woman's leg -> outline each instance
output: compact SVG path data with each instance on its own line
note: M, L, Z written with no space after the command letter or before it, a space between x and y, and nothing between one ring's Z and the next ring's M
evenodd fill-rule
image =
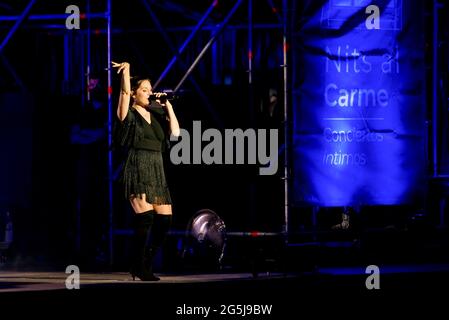
M154 210L155 210L154 221L150 242L150 247L149 253L152 259L156 255L157 251L162 247L166 239L166 237L171 226L172 220L172 209L171 205L159 205L153 204Z
M165 240L167 234L171 226L172 220L172 209L171 205L159 205L153 204L155 212L154 221L154 225L152 237L152 241L151 245L155 250L161 247Z
M145 199L145 195L144 195L131 197L130 201L135 213L133 219L134 234L131 267L131 273L133 277L137 277L144 281L156 281L160 279L152 274L152 265L147 253L148 249L148 240L151 233L152 226L154 223L154 212L152 204L144 203Z
M131 205L133 209L136 214L142 213L154 209L153 205L147 202L146 199L146 194L143 194L139 195L131 195L130 200Z
M172 205L168 204L164 204L160 205L156 204L153 204L154 210L155 210L157 214L166 215L172 215Z

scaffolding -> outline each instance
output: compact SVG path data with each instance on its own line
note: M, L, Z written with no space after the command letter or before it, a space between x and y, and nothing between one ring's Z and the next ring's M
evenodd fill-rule
M253 82L254 64L253 32L254 28L263 29L275 29L280 31L282 35L282 49L283 63L280 67L283 71L283 121L284 139L282 149L284 155L283 174L282 178L284 187L283 220L283 229L281 234L287 237L289 233L289 227L290 205L289 200L290 171L289 156L290 118L289 57L288 53L290 25L288 12L290 4L289 0L282 0L282 9L276 8L272 0L267 0L268 5L278 20L278 24L262 24L254 23L254 14L253 9L256 4L251 0L236 0L227 14L218 25L206 25L207 20L218 4L218 0L212 0L209 6L203 14L195 16L196 25L192 27L182 27L164 28L153 10L153 2L146 0L140 0L141 5L149 15L157 30L171 49L173 56L155 83L154 88L159 86L176 63L180 64L186 71L174 88L175 92L179 91L186 80L190 80L219 127L221 123L220 118L207 101L207 97L191 75L193 71L205 54L218 39L224 29L246 30L248 34L247 52L248 60L247 81L251 91ZM111 61L112 35L122 30L113 29L112 0L105 0L106 8L105 12L91 12L90 6L91 0L86 1L86 13L81 14L79 18L87 20L87 30L79 30L87 34L87 45L86 80L82 85L82 94L90 99L89 92L87 86L92 68L91 53L91 34L96 31L91 29L91 21L95 19L105 24L107 65L107 98L108 120L107 137L108 145L112 146L112 125L114 114L112 96L112 80ZM431 157L432 165L432 174L434 178L447 176L439 174L438 135L437 119L439 106L438 101L438 84L439 80L438 71L440 58L438 54L439 33L438 11L443 7L439 0L434 0L433 4L432 81L432 118L431 137L432 153ZM63 20L67 19L68 14L32 14L32 10L36 4L37 0L30 0L20 15L8 16L0 16L0 21L15 21L0 43L0 55L19 28L27 21L44 21ZM114 206L113 183L114 170L113 165L113 152L109 147L107 160L108 174L108 259L110 264L114 264L114 237L118 234L124 234L123 230L114 229ZM179 58L201 29L211 31L211 37L196 57L191 65L187 67ZM247 5L247 24L230 25L231 19L245 1ZM174 30L191 31L178 49L167 33ZM256 233L234 231L234 235L245 236ZM258 232L260 236L268 235L272 236L272 233ZM255 101L249 100L250 106ZM69 46L68 40L64 45Z
M86 81L82 87L86 90L82 90L83 102L85 94L89 102L90 100L88 85L90 77L91 63L91 36L92 31L90 21L94 19L100 20L106 24L107 36L106 50L107 58L107 66L111 65L111 0L106 0L106 12L94 13L90 12L90 0L86 1L86 13L72 13L72 19L86 19L87 23L87 50ZM0 21L16 21L0 45L0 55L15 33L26 20L41 22L59 20L67 21L69 14L30 14L33 7L36 3L36 0L31 0L19 16L0 16ZM113 161L113 157L112 150L109 148L107 159L108 175L108 201L107 205L108 211L108 241L109 261L112 265L113 259L113 190L112 183L113 169L112 165ZM112 76L111 69L107 68L107 89L108 129L108 133L107 137L108 145L112 145L112 121L113 117L112 96ZM66 54L64 60L64 79L68 81L68 70L69 62ZM69 52L69 43L66 37L64 42L65 48L65 53ZM77 218L79 224L79 215ZM47 27L44 24L43 28Z
M254 23L253 10L254 4L252 0L236 0L233 6L221 22L217 26L206 25L207 19L218 4L218 0L212 0L210 5L201 17L197 15L194 19L198 23L193 27L186 27L164 28L153 10L153 2L142 0L140 2L151 18L157 30L162 36L173 52L173 57L153 86L157 88L176 63L180 64L186 71L174 89L176 93L187 79L191 81L217 123L221 127L221 120L207 101L207 98L191 75L198 63L217 40L224 29L247 30L248 34L247 52L248 56L248 82L250 89L253 81L253 29L276 29L283 32L283 57L284 61L282 66L284 74L284 109L285 145L283 149L285 153L285 166L288 158L287 151L288 136L287 131L288 116L287 99L288 94L287 79L287 25L286 25L288 0L282 0L283 17L279 13L279 8L275 7L272 0L267 1L268 7L278 19L279 24L260 24ZM85 70L83 70L85 78L81 86L82 101L90 101L91 97L88 85L91 78L92 65L91 54L92 33L99 31L91 28L91 21L97 20L105 24L106 42L105 46L107 66L111 66L111 59L112 35L121 31L112 29L112 0L105 0L106 10L102 12L91 12L91 0L86 0L86 12L71 17L81 19L86 22L86 30L73 30L84 33L87 37ZM15 23L1 42L0 49L0 55L18 29L28 21L44 23L40 27L44 29L48 27L54 29L55 25L45 25L45 22L64 21L70 16L66 13L56 14L32 14L32 9L36 7L37 0L30 0L20 15L6 15L0 16L0 21ZM114 174L112 149L108 148L107 164L108 170L108 201L107 205L108 211L108 259L111 266L114 262L114 235L123 234L123 230L115 230L114 225L114 205L113 186ZM211 37L190 66L183 64L180 58L185 49L200 30L210 31ZM107 145L112 146L112 125L114 114L112 96L112 78L111 67L107 67ZM191 32L179 48L175 46L168 35L168 30L189 30ZM230 25L231 19L245 1L248 9L247 16L248 20L247 24ZM283 180L285 185L284 222L284 232L288 233L288 169L285 167ZM70 81L69 73L70 63L67 53L64 58L64 81ZM234 232L233 234L241 236L259 234L257 235L273 234L264 232ZM70 51L70 42L65 35L64 45L66 52ZM249 104L255 103L250 99ZM174 9L174 3L170 6ZM20 78L16 77L18 83ZM167 2L167 7L171 4ZM59 29L63 29L60 25Z

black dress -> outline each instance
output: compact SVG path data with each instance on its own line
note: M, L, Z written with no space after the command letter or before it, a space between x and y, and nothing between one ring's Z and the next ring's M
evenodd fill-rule
M127 149L124 165L121 172L120 181L124 188L125 197L129 199L136 196L146 195L146 202L153 204L171 204L171 198L165 175L162 154L166 149L166 145L167 141L165 113L162 109L150 109L151 117L151 124L144 119L136 109L130 108L126 117L121 123L119 120L116 126L114 135L115 143Z

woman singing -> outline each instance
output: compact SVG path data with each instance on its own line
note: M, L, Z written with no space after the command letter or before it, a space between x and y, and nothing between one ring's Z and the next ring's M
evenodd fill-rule
M151 82L148 78L137 81L131 88L130 64L126 62L120 63L113 62L113 67L117 69L117 73L121 73L121 89L117 111L118 122L116 140L119 145L127 148L126 159L122 171L121 178L125 191L125 196L129 200L134 211L134 237L130 272L133 278L137 277L144 281L156 281L160 279L152 273L152 261L157 249L161 247L171 224L172 210L170 193L165 177L162 153L166 147L167 135L163 128L168 126L169 133L175 136L179 136L180 130L177 119L170 101L164 98L165 93L154 93L156 100L163 108L149 108L151 95L153 95Z

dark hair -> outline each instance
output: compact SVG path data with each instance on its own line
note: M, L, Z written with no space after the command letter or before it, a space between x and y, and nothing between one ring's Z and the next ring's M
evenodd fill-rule
M131 89L134 94L140 86L143 81L147 81L151 82L150 78L144 77L133 77L131 80Z

